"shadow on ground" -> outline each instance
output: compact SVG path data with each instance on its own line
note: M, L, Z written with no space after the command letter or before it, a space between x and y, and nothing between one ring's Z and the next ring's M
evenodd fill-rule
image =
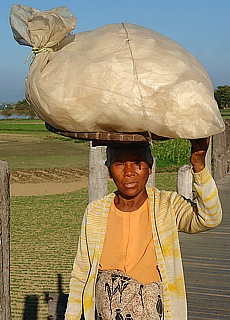
M45 292L44 295L45 299L47 303L48 315L47 319L50 320L64 320L65 311L67 306L68 294L63 293L62 282L62 278L61 274L58 274L57 285L57 292L55 293L51 292L49 293ZM24 308L23 316L23 320L38 320L39 302L39 297L36 295L29 295L25 297Z
M37 295L29 295L25 297L24 309L23 316L23 320L37 320L38 318L38 301L39 299Z

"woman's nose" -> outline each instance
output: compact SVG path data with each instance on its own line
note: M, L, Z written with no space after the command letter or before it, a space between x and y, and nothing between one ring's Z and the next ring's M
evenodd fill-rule
M130 162L125 162L124 170L124 174L128 176L131 176L135 174L135 167L134 163Z

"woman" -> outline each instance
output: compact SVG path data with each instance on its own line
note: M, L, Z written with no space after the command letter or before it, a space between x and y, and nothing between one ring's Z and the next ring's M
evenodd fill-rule
M205 156L208 148L209 138L192 140L191 161L197 197L197 204L189 202L175 192L160 191L155 188L147 188L146 184L152 168L152 157L148 144L122 145L108 145L107 150L107 165L110 177L114 180L118 190L102 199L93 202L87 207L83 220L77 253L71 278L69 299L65 319L69 320L78 319L83 315L86 320L100 319L104 320L123 319L147 320L164 319L183 320L187 319L186 299L183 272L178 236L178 231L190 233L196 233L216 227L221 221L222 211L215 183L208 169L205 165Z

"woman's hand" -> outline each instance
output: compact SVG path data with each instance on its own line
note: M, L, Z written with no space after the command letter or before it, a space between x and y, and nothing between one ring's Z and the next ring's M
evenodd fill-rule
M205 159L209 144L210 140L210 137L206 137L208 138L192 139L190 141L192 146L191 149L191 154L190 163L192 164L194 172L199 172L204 169L205 165Z

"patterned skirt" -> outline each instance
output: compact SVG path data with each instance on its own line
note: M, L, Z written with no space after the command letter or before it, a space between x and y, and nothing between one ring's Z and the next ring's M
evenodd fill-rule
M144 285L122 272L117 270L107 270L103 271L99 271L96 284L96 320L144 320L142 319L151 320L163 320L163 312L162 293L163 291L161 282L155 282Z

